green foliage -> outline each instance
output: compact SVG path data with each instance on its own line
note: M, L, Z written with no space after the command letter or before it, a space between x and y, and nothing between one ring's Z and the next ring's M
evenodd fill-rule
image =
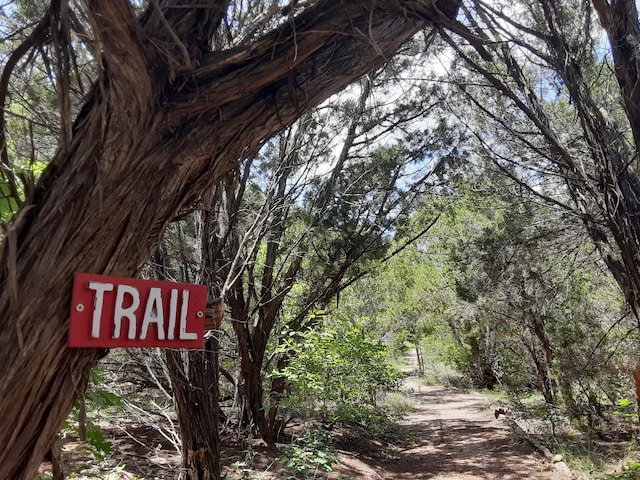
M319 405L323 414L331 417L331 421L342 421L365 420L375 406L378 392L395 390L399 385L400 372L391 364L387 349L378 338L374 338L363 323L353 324L345 319L332 317L330 321L304 333L288 332L278 348L280 354L290 355L291 360L283 370L274 372L274 376L284 377L292 389L293 394L289 400L291 406L304 404Z
M92 423L87 423L87 442L92 448L92 453L97 459L102 460L112 454L113 450L113 446L111 442L105 440L103 433L99 426Z
M318 471L330 472L333 466L338 460L336 449L332 446L333 440L331 433L320 429L310 429L297 438L295 442L282 448L282 455L277 459L285 468L290 474L286 479L304 480L317 478Z
M638 415L635 409L635 402L633 402L628 398L620 398L616 403L616 407L612 413L620 416L627 419L631 419L635 420Z
M111 407L119 406L123 403L121 397L112 392L98 387L102 381L102 376L95 368L91 373L90 379L91 383L85 394L85 400L90 408L97 411Z
M391 354L395 357L401 357L409 351L422 352L417 370L420 375L425 374L426 358L431 362L441 362L453 339L444 321L455 306L456 300L455 292L450 286L451 282L436 237L430 233L440 228L436 222L425 238L421 238L409 245L405 245L406 241L424 230L425 223L431 223L435 217L434 210L441 207L436 199L430 199L429 203L411 217L406 219L399 231L391 250L399 252L377 268L372 276L363 280L344 293L340 310L347 315L357 315L369 319L371 330L376 330L389 346Z
M100 387L104 380L102 374L102 369L98 368L94 368L91 372L90 377L90 382L85 395L85 398L89 406L96 410L122 405L122 401L121 397L114 393Z
M26 185L32 186L45 169L46 164L42 162L29 163L22 167L14 167L12 172L3 172L0 176L0 222L8 222L18 210L20 204L24 199L24 193ZM12 175L16 186L18 198L12 194L9 181L7 179L6 175Z
M457 340L449 349L451 361L478 387L504 386L513 392L522 394L534 388L544 394L548 403L564 406L573 415L601 411L602 391L607 392L611 403L620 395L624 396L628 383L618 381L618 372L611 365L623 360L632 343L624 340L631 325L625 318L625 311L619 290L610 277L602 274L602 267L583 237L577 234L580 229L573 217L558 209L543 204L506 179L486 177L474 192L463 185L458 191L460 203L442 216L443 222L457 224L452 230L463 234L450 235L445 241L446 264L454 283L457 296L455 315L447 314L447 322Z
M18 208L18 204L16 200L10 193L10 189L8 183L3 183L0 178L0 222L5 222L9 221Z
M410 347L418 353L424 365L424 375L433 380L437 370L449 365L455 366L463 375L440 375L459 385L493 388L504 387L517 397L536 390L544 394L556 426L567 421L566 415L584 417L584 424L591 428L595 420L613 410L620 417L627 409L616 401L629 396L629 377L623 371L634 348L633 323L627 319L623 299L611 277L602 274L604 269L583 236L575 218L562 210L545 204L509 180L494 174L483 164L472 166L457 182L456 189L434 197L402 225L398 234L410 239L433 216L432 209L438 207L443 211L425 238L406 248L375 271L374 275L345 292L342 311L372 318L371 324L387 342L395 355L405 355Z
M103 380L102 373L100 368L94 368L91 373L88 387L84 396L77 399L73 409L70 415L64 424L64 428L73 430L79 435L82 428L86 429L86 439L87 443L90 447L91 454L98 460L103 460L113 453L113 444L105 439L102 431L98 425L89 419L98 415L101 410L121 405L122 401L121 397L101 387ZM83 410L87 417L83 419L81 413Z

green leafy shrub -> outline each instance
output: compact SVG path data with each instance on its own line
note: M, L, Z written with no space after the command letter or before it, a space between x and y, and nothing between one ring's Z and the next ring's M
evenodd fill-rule
M91 452L94 457L101 460L109 456L113 453L113 444L105 439L100 427L92 423L87 423L87 442L91 447Z
M294 443L283 448L282 453L278 460L291 475L285 478L305 480L316 478L318 471L330 472L338 459L336 450L333 446L333 437L329 432L319 429L311 429L296 439Z
M72 430L76 432L81 439L83 430L86 435L86 441L90 448L90 452L95 459L103 460L114 452L112 443L106 440L100 427L90 419L97 416L101 410L121 405L122 399L117 395L101 387L103 382L102 373L99 368L95 368L90 375L90 380L84 396L77 399L73 409L70 415L64 424L64 428Z
M291 387L292 394L289 403L310 403L333 421L355 421L364 420L375 409L378 395L382 392L397 390L401 374L391 363L386 346L379 339L371 338L364 324L353 324L343 319L337 319L329 326L314 329L302 334L292 332L286 335L279 348L279 353L290 356L290 362L284 369L273 373L273 375L283 377Z

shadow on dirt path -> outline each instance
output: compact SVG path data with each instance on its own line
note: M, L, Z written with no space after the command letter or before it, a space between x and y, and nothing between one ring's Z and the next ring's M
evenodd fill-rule
M385 458L376 460L356 458L345 455L341 456L342 465L338 466L335 478L350 476L355 479L409 480L420 479L474 480L561 479L544 457L513 438L507 425L496 419L488 408L491 400L479 394L466 392L453 388L421 386L415 378L407 378L404 390L416 398L415 410L401 422L412 434L413 441L393 447Z

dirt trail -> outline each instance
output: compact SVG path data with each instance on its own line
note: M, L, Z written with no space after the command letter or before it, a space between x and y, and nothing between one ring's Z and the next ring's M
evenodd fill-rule
M409 378L405 383L405 389L416 398L415 410L402 421L413 434L414 441L392 448L386 458L359 458L345 454L341 455L342 465L338 466L332 478L348 475L355 479L407 480L436 478L440 480L490 480L551 479L558 480L566 478L554 472L552 465L540 454L513 438L507 425L493 416L493 412L488 409L490 399L478 394L464 392L453 388L420 386L415 379Z

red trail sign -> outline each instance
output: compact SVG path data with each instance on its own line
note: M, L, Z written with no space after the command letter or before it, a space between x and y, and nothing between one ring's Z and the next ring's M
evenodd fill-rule
M207 298L206 286L105 276L95 274L77 273L75 276L71 308L69 338L69 347L107 348L122 347L160 347L183 348L203 348L205 315Z

